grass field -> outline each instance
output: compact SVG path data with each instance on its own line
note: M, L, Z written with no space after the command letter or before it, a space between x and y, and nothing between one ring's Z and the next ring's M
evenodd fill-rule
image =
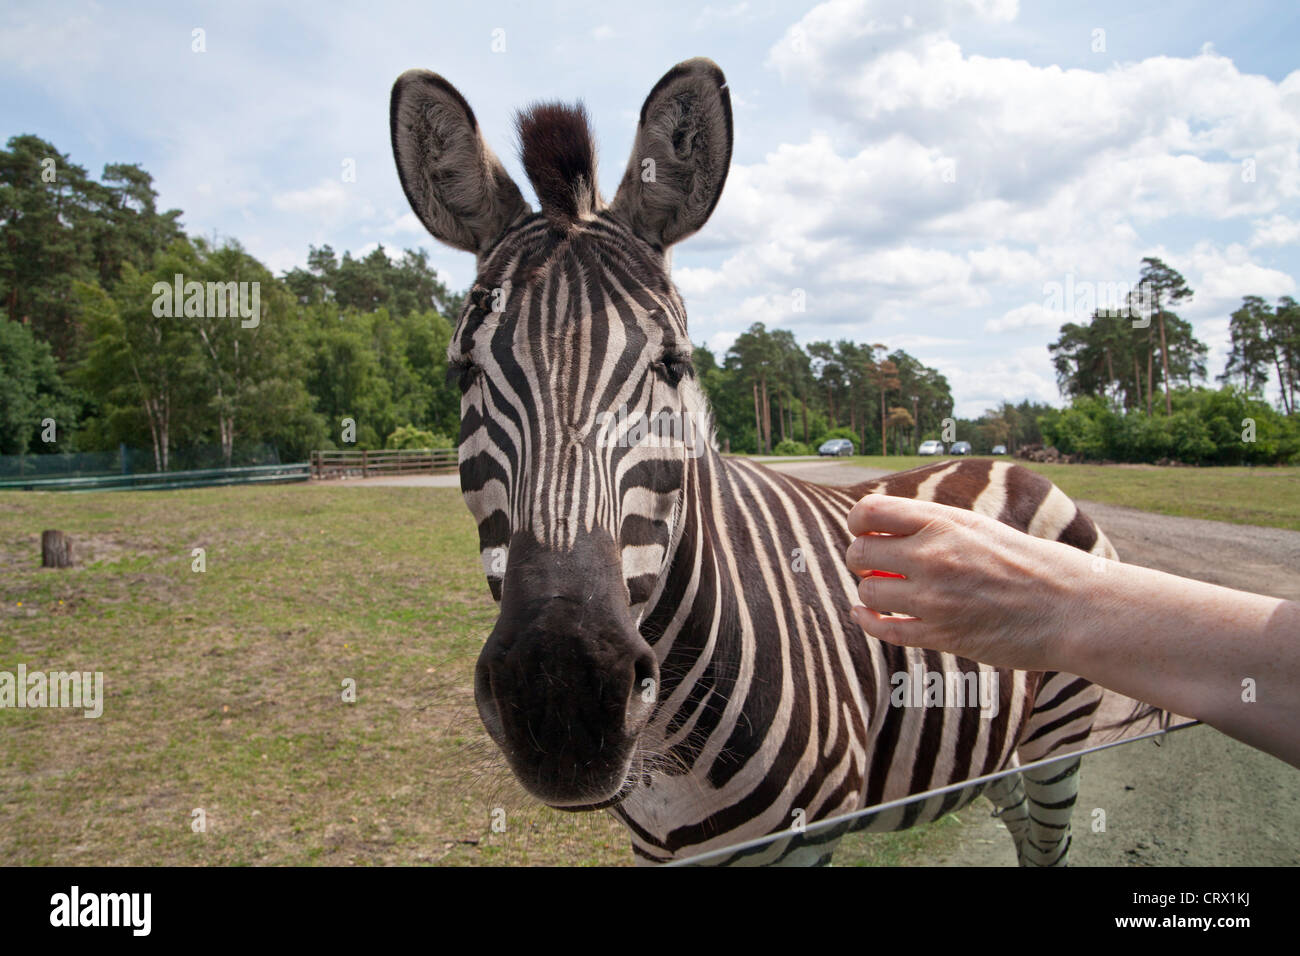
M629 864L632 858L621 826L603 814L570 815L540 807L517 786L479 723L472 696L471 670L496 613L479 565L475 527L456 489L314 485L86 494L0 492L0 671L103 671L105 686L104 716L87 720L79 711L0 708L0 864ZM1180 514L1300 528L1300 469L1155 469L1036 466L1075 496ZM835 862L881 865L924 861L955 842L963 824L989 808L982 802L919 831L846 838ZM40 531L64 529L78 548L78 567L59 571L40 569ZM858 458L855 463L899 469L928 459ZM356 703L343 701L345 681L355 681ZM204 548L205 571L194 571L194 548ZM194 810L204 812L207 832L194 832Z
M1169 515L1300 530L1300 467L1242 467L1202 468L1129 465L1050 465L1015 461L1047 476L1071 497L1130 507ZM865 467L902 470L937 461L934 457L898 456L860 456L838 459Z
M103 671L104 715L89 720L79 711L0 708L0 864L631 864L625 831L605 814L567 815L538 806L514 782L479 723L472 699L471 669L496 613L479 566L474 523L454 489L303 485L124 493L0 493L0 671ZM839 862L900 863L945 844L956 825L952 818L926 830L846 840ZM64 529L79 548L79 566L59 571L40 569L40 530ZM344 680L355 680L356 703L343 702ZM194 548L204 548L205 571L193 571ZM195 809L204 812L207 832L194 832Z
M534 807L500 767L474 712L469 674L496 614L478 563L475 527L455 490L300 486L77 495L0 494L0 670L102 670L105 683L104 716L87 720L80 712L0 709L0 862L9 864L622 863L630 858L620 827L602 815L565 815ZM88 564L62 571L39 569L39 531L64 529L87 554ZM192 810L206 813L207 833L192 832ZM191 551L205 548L206 571L193 572ZM505 809L505 833L492 832L493 809ZM356 703L342 700L347 678L356 681Z

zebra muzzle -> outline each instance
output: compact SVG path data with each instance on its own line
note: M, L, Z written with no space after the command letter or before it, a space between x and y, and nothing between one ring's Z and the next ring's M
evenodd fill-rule
M652 715L657 700L659 669L653 651L637 631L628 607L615 546L593 535L569 551L552 552L523 540L512 543L503 590L502 612L480 655L475 672L475 699L483 724L526 789L545 803L569 809L605 804L623 794L632 771L638 738Z

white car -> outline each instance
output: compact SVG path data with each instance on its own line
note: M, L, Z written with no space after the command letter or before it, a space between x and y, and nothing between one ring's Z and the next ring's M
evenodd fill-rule
M943 444L937 440L927 440L922 443L919 448L917 453L922 456L939 455L943 455L945 451Z

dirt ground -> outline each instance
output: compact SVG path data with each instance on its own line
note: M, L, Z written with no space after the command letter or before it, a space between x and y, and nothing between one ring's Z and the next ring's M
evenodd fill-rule
M1160 741L1139 741L1094 754L1084 759L1079 800L1075 813L1072 863L1086 866L1129 865L1300 865L1300 774L1292 767L1205 726L1177 731ZM1082 500L1078 504L1099 523L1125 561L1234 588L1300 600L1300 532L1161 515ZM949 849L929 863L937 865L1015 865L1014 851L1004 828L990 815L988 802L982 800L958 815L963 827ZM882 476L884 472L839 463L799 461L775 464L775 468L799 477L830 484L849 484ZM1104 810L1104 832L1095 825Z

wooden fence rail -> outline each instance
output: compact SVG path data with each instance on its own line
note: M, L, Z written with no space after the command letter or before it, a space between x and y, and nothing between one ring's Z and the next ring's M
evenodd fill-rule
M454 449L425 450L311 451L311 475L313 479L364 478L387 475L447 473L456 471L458 466L458 452Z

